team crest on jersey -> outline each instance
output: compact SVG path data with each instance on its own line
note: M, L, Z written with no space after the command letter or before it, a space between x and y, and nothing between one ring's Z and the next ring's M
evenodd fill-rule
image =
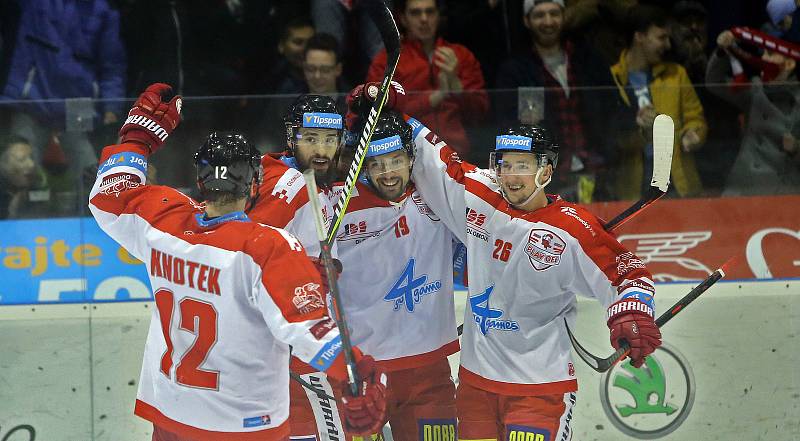
M474 209L467 207L466 214L466 230L467 234L471 235L488 243L489 241L489 234L484 225L486 221L486 215L477 211Z
M532 265L536 270L541 271L560 264L561 257L566 247L564 240L554 232L546 229L533 229L530 233L528 243L525 248L525 253L527 254Z
M415 260L411 258L400 277L389 292L384 297L384 301L394 302L394 310L399 310L401 305L405 305L405 309L409 312L414 313L415 305L419 304L424 296L433 294L441 290L442 286L441 280L437 280L432 282L427 282L427 275L423 274L416 279L414 275Z
M469 297L470 306L476 325L483 335L487 335L490 329L495 329L499 331L503 331L514 332L520 329L518 324L515 320L503 319L504 310L494 309L489 306L489 299L493 291L494 285L488 287L482 293Z
M311 282L295 288L294 295L292 302L298 311L303 315L325 307L323 296L319 289L321 285Z
M107 176L102 180L99 189L100 193L107 195L113 195L118 197L121 192L131 189L137 188L143 185L140 181L139 176L128 173L121 173Z
M440 219L433 211L423 200L421 196L416 192L412 194L411 198L414 203L421 214L425 215L433 221L436 222L440 221Z

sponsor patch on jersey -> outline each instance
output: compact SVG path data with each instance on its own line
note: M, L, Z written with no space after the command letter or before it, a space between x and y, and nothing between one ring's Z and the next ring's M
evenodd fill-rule
M622 276L628 274L628 273L637 269L646 269L645 265L636 255L631 252L626 252L616 257L617 267L617 271L618 275Z
M110 157L99 166L97 174L98 176L114 168L123 166L135 168L144 174L146 174L148 164L146 156L131 152L122 152L110 156Z
M503 318L504 310L489 307L489 300L495 286L493 285L486 288L483 292L469 298L470 308L472 312L474 320L480 332L485 336L492 329L500 331L515 332L520 330L518 323L514 320Z
M624 280L617 289L618 295L628 290L635 289L643 290L651 295L651 296L655 294L655 289L653 285L649 283L636 279L632 280Z
M321 371L327 370L333 363L336 358L342 350L341 336L337 336L332 340L324 345L322 349L311 359L310 365L313 366Z
M384 300L390 302L394 302L394 311L400 310L401 305L405 305L405 309L412 314L415 309L415 305L419 304L424 296L433 294L441 290L442 286L441 280L436 280L429 283L427 275L423 274L416 278L414 274L415 259L411 258L407 264L403 272L389 292L385 295Z
M518 425L507 425L506 430L507 436L504 441L550 441L550 431L546 429L537 427Z
M355 240L355 243L358 244L371 237L379 237L382 233L379 231L368 231L367 222L363 220L356 223L348 223L341 226L340 229L341 233L337 236L337 240L346 241Z
M301 314L306 314L321 309L325 307L324 298L320 290L320 285L311 282L295 288L292 302L296 308Z
M440 221L440 219L427 204L423 201L422 197L418 193L414 192L411 197L419 212L429 218L433 221L436 222Z
M466 212L466 230L467 234L482 240L488 243L490 235L484 226L486 219L486 215L477 211L474 209L467 207Z
M305 183L300 172L294 169L287 169L278 181L272 190L271 195L286 202L288 204L290 204L294 198L301 190L305 192Z
M525 253L527 254L532 265L536 270L541 271L560 264L561 257L566 247L564 240L554 232L546 229L532 229L529 236L529 241L525 248Z
M342 129L343 126L342 122L343 120L341 115L334 113L309 112L303 114L303 127L306 128Z
M585 220L579 216L576 209L572 207L563 207L560 209L561 213L562 213L573 218L583 225L584 228L588 230L593 237L596 236L596 233L591 225Z
M100 193L106 195L113 195L117 196L124 191L137 188L143 185L139 176L129 173L119 173L107 176L101 181L99 188Z
M406 122L412 127L412 135L415 140L416 138L419 133L424 127L422 123L417 120L413 118L408 118L410 119Z
M456 441L456 420L454 419L418 419L418 441Z
M326 335L332 330L336 328L336 322L331 318L327 318L312 326L310 329L311 334L318 340L322 339Z
M268 425L272 422L269 415L264 415L260 416L246 418L243 419L243 428L249 428L256 427Z

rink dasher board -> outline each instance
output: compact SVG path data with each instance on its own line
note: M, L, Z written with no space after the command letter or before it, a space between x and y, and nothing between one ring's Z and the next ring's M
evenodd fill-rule
M120 302L70 303L12 305L0 306L0 320L28 320L125 317L145 317L150 315L153 307L153 301L122 301ZM745 295L800 295L800 279L772 279L770 280L723 280L717 283L697 301L701 302L706 298L713 297L723 299ZM672 283L657 283L656 305L658 311L662 311L690 291L699 282L674 282ZM465 301L466 290L455 291L457 310L464 310L461 304ZM578 296L578 302L595 302L595 300Z

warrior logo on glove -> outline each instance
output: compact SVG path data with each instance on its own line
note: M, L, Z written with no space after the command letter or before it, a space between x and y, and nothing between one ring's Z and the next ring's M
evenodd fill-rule
M162 101L165 95L173 90L168 84L156 83L149 86L139 97L130 111L126 120L119 132L121 143L137 143L148 147L151 153L155 153L164 143L168 137L181 121L182 96L176 96L166 103Z

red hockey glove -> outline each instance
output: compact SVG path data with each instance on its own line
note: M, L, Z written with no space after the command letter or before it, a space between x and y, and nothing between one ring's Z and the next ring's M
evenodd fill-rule
M167 103L162 102L163 95L172 91L171 86L161 83L154 83L149 86L139 97L131 109L125 122L119 132L122 144L130 142L144 145L148 147L151 153L155 153L164 143L168 137L181 121L182 96L175 96Z
M345 117L347 129L353 130L355 124L360 117L366 113L377 97L380 87L380 83L376 82L370 82L365 84L361 84L352 89L348 95L346 100L347 106L347 113ZM389 88L386 102L383 108L390 109L396 109L401 107L406 97L404 89L398 82L392 81Z
M388 417L386 402L386 375L371 356L362 356L357 363L357 372L361 381L360 396L353 397L348 384L343 384L342 396L343 412L345 427L348 433L364 436L379 433L386 422Z
M611 345L618 350L622 340L626 341L630 347L629 357L633 366L638 368L643 364L645 357L653 353L656 348L661 345L661 334L651 314L644 311L652 311L652 308L643 302L633 299L626 299L614 303L608 310L609 317L607 323L610 330L610 337Z

